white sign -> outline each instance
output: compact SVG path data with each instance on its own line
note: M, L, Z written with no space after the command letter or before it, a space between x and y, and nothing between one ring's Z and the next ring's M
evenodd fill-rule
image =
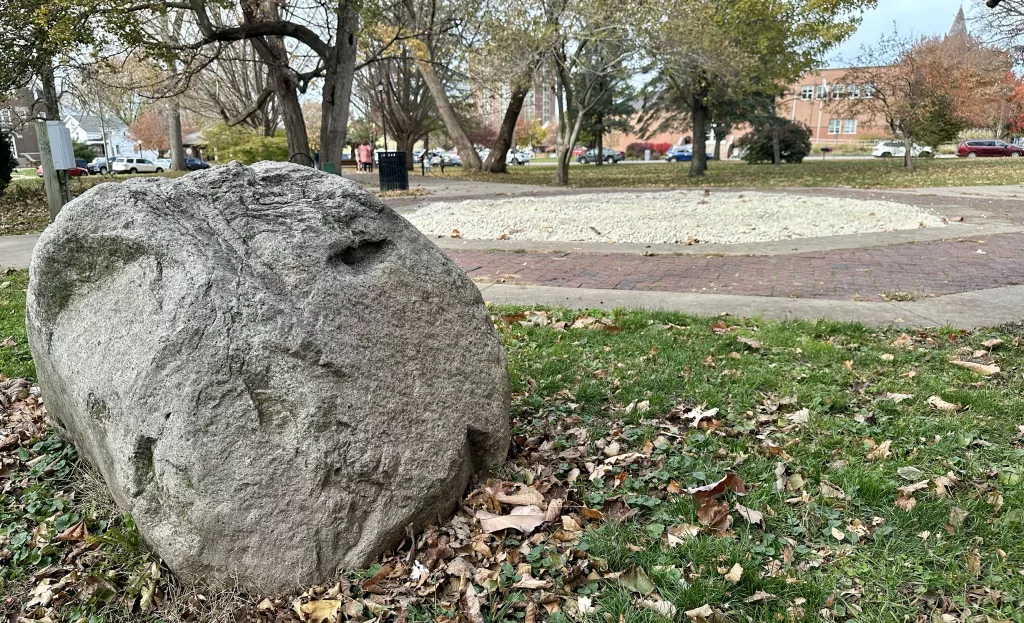
M47 130L54 169L59 170L66 170L76 168L76 160L74 154L70 130L62 123L59 121L46 121Z

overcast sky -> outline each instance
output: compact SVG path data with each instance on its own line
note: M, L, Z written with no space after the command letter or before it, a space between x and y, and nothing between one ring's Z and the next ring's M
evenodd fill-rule
M862 45L870 45L876 42L882 34L892 34L894 25L901 36L929 36L947 33L952 24L957 11L962 3L968 16L969 28L972 5L972 1L950 0L879 0L877 8L865 14L863 22L858 32L839 48L831 65L841 66L845 64L838 59L854 60L858 55Z

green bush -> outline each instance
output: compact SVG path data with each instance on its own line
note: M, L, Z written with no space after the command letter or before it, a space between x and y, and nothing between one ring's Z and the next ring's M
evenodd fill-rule
M233 160L237 160L245 164L266 160L279 161L288 161L289 154L285 137L266 137L256 133L250 129L237 126L232 127L225 124L218 124L203 131L210 147L215 151L218 162L227 162Z
M13 153L11 136L6 133L0 133L0 193L1 195L10 182L14 171L18 167L18 162Z
M91 162L96 156L95 150L87 144L79 142L73 142L73 150L76 159L83 159L87 162Z
M806 156L811 152L811 131L805 124L780 118L771 121L756 124L753 131L741 138L737 145L748 148L742 158L749 163L774 162L774 156L773 133L777 131L779 135L779 143L782 160L788 163L801 163Z

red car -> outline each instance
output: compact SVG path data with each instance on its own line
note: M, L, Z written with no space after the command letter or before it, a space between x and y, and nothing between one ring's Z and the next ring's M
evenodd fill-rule
M971 139L962 141L958 147L957 152L958 157L976 158L977 157L1012 157L1016 158L1021 157L1024 153L1024 149L1019 146L994 139Z
M88 176L89 174L88 169L81 167L75 167L67 170L68 175L72 177L83 176ZM39 177L43 177L43 170L40 165L36 170L36 175Z

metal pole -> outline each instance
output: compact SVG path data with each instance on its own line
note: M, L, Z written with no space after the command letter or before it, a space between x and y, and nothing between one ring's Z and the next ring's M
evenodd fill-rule
M40 159L43 171L43 179L50 215L50 222L54 221L64 204L64 198L56 170L53 163L46 121L36 121L36 130L39 147Z

